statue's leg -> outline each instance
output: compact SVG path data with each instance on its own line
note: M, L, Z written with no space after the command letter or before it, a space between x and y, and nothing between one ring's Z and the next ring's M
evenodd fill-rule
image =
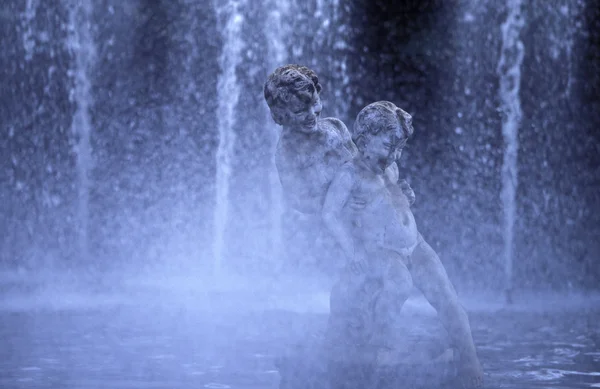
M334 361L330 361L328 365L328 373L329 389L376 389L380 386L377 385L377 369L373 363L347 363Z
M381 282L365 273L352 272L349 268L338 281L332 290L330 300L330 314L327 332L328 356L328 372L330 389L363 389L372 387L375 374L375 355L369 344L373 329L373 306L381 287Z
M411 256L412 262L411 272L416 287L420 289L429 302L437 311L442 323L448 332L452 344L458 352L461 365L474 369L480 369L469 322L466 312L459 302L457 294L437 254L427 242L422 239ZM479 382L473 387L478 387Z
M373 308L381 289L381 281L365 273L357 273L347 270L338 280L335 284L331 292L330 299L330 313L329 326L336 335L345 342L349 341L353 344L363 344L369 336L372 329Z
M288 209L282 216L282 227L284 246L285 259L283 266L288 269L298 272L303 272L314 266L321 254L315 248L315 244L321 227L320 220L314 216L302 214L292 209Z
M412 289L413 281L410 272L406 266L397 255L392 254L387 263L387 270L382 276L382 287L374 306L373 325L372 337L370 343L379 350L379 363L389 364L394 362L392 360L384 361L393 357L393 352L396 343L395 338L395 332L396 321L404 304L408 298Z

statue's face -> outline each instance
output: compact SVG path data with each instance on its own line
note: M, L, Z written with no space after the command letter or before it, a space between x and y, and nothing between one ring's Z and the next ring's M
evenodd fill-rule
M400 158L402 150L406 143L406 138L397 136L403 133L399 123L394 125L394 129L385 129L374 135L368 136L362 149L362 153L365 160L373 170L379 173L383 173L393 162Z
M322 109L322 105L319 95L315 90L311 95L307 94L295 95L292 96L289 103L286 108L289 120L288 125L302 132L311 132L315 130L318 118Z

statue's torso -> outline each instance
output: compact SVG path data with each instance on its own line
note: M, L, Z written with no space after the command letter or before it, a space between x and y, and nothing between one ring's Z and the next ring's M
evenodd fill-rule
M355 183L344 211L348 216L353 234L357 240L361 241L367 251L374 249L384 249L391 250L403 256L410 255L418 241L418 231L414 217L405 198L399 199L393 199L382 176L376 176L362 173L352 166Z
M286 197L290 200L290 206L303 213L316 214L320 213L327 190L336 173L340 166L351 159L354 152L351 142L349 133L341 121L330 118L318 121L316 132L308 134L289 132L283 132L277 148L276 161L278 171Z

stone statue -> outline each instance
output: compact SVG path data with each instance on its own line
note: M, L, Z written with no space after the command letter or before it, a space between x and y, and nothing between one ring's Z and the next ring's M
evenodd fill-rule
M315 72L306 67L298 65L287 65L278 68L269 76L264 86L264 95L274 121L282 127L276 151L275 160L287 208L284 213L286 225L290 227L285 230L289 260L297 261L297 267L301 269L307 264L311 264L318 268L326 268L330 271L340 266L343 259L331 239L324 239L320 213L326 190L338 168L345 162L351 159L356 151L349 132L341 120L334 118L320 118L322 107L320 97L321 85Z
M297 65L287 65L276 69L269 77L264 87L264 95L270 109L273 120L283 127L276 151L276 165L283 188L284 195L290 207L306 214L319 215L326 191L335 173L343 163L352 159L356 151L349 132L343 122L335 118L319 119L322 108L320 97L321 86L317 76L311 69Z
M320 221L326 197L335 198L333 192L329 193L330 186L342 168L354 163L358 151L347 128L340 120L333 118L319 119L322 106L319 95L321 88L317 75L310 69L297 65L286 65L277 69L269 76L264 88L264 94L274 121L283 127L276 152L276 163L287 204L298 212ZM344 320L353 316L344 314L349 307L357 308L371 327L383 327L381 320L389 322L389 317L373 314L369 306L375 301L379 312L391 307L395 304L386 306L383 302L393 300L387 290L393 290L393 295L405 293L410 276L394 259L394 255L387 253L381 263L393 265L391 271L384 271L384 266L373 266L363 269L375 282L362 282L360 278L354 279L343 278L332 291L331 307L340 307L343 299L348 308L340 308L341 315L330 315L330 329L335 327L334 323L336 319ZM385 173L380 178L389 192L397 209L402 210L414 202L414 193L406 182L398 179L398 169L395 162L401 148L395 147L395 155L388 155L389 163L385 162ZM372 205L369 198L358 193L349 197L348 207L355 213ZM431 258L426 245L417 233L417 246L411 258L416 258L420 255ZM370 361L366 366L378 357L381 363L394 358L381 354L370 355L364 345L358 351ZM355 285L366 290L366 294L359 295L350 291ZM347 255L352 251L347 244L340 242ZM334 344L332 331L328 331L329 344ZM370 264L366 261L354 261L358 266ZM347 339L348 332L340 331L339 336ZM390 276L395 271L400 271L399 276ZM365 252L372 247L364 245ZM360 330L362 336L369 331ZM443 309L442 314L452 310ZM371 344L378 343L369 338ZM406 280L399 282L404 276Z
M321 221L321 211L326 191L334 176L341 165L352 159L356 151L356 147L352 141L350 133L342 121L336 118L320 118L322 104L319 95L322 87L315 72L306 67L298 65L286 65L276 69L268 78L264 86L264 95L273 119L282 129L276 151L276 165L283 189L284 197L288 206L295 214L296 220L309 220L308 233L312 235L305 244L310 247L318 238ZM386 173L389 178L386 182L395 187L398 180L398 168L394 162ZM414 201L414 194L406 182L402 181L400 188Z
M334 291L331 300L331 336L354 337L353 342L367 348L372 347L378 361L393 360L396 349L389 341L389 332L381 326L392 325L386 312L394 311L404 304L414 284L437 311L442 323L448 332L452 346L458 353L458 373L465 387L483 387L483 375L473 341L467 316L438 256L418 231L407 197L400 189L386 185L385 170L398 158L413 130L411 116L390 102L380 101L367 106L357 115L352 136L358 151L353 159L344 163L338 170L327 191L322 211L324 223L342 248L350 263L347 270Z

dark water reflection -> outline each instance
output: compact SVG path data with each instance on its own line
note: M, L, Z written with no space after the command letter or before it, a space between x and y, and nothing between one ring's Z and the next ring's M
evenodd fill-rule
M301 312L294 308L287 309L266 304L256 306L240 300L228 305L226 295L187 295L179 301L154 292L126 296L106 298L74 294L60 297L61 304L42 294L28 300L6 295L0 297L0 388L278 388L279 374L274 363L275 357L303 334L319 331L325 324L324 312ZM485 369L487 388L583 388L600 387L600 310L597 299L579 299L579 304L554 304L541 298L507 310L497 309L485 304L473 304L470 308L471 321L480 357ZM253 296L264 302L264 296Z
M545 312L529 312L522 310L487 313L476 312L471 314L480 357L489 376L487 381L499 387L512 388L580 388L600 387L600 307L597 302L590 301L589 307L582 305L568 309L552 309Z

